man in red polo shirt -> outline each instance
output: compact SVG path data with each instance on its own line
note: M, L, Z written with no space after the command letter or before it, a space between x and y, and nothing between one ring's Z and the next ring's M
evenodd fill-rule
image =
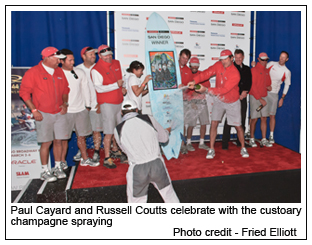
M40 157L42 168L41 179L50 182L58 180L56 179L66 178L66 175L63 171L63 167L61 164L62 140L68 139L67 121L65 114L67 114L69 86L65 75L60 67L58 67L61 58L65 58L67 56L61 54L55 47L47 47L41 51L42 59L39 64L29 69L23 77L19 94L33 114L36 121L37 141L41 143L40 150ZM49 150L52 143L53 140L53 151L55 162L55 166L52 170L52 174L48 168Z
M120 158L122 162L126 162L125 155L120 152L113 136L115 127L121 122L121 105L123 101L123 96L126 92L125 88L122 87L123 84L121 67L119 61L113 59L112 55L113 53L111 48L106 45L101 45L98 49L99 60L98 61L91 71L91 75L96 91L97 97L97 101L100 106L103 124L104 141L103 139L105 156L104 162L104 166L108 168L117 168L112 158ZM111 142L113 142L113 146L111 150Z
M179 61L179 65L181 77L181 83L180 87L185 86L191 81L192 81L192 73L191 69L187 66L187 63L191 57L191 51L187 49L184 49L180 51L179 58L178 63ZM191 92L187 89L186 88L183 92L183 97L184 117L184 121L187 121L187 117L188 117L187 113L186 113L188 105L188 99L187 101L188 93ZM180 153L183 154L187 154L188 152L187 148L183 140L182 143ZM184 136L186 130L184 126Z
M194 85L204 81L215 75L216 77L216 86L213 88L207 88L201 85L197 91L202 93L207 92L215 96L212 112L212 120L210 130L210 148L206 157L208 159L213 159L215 155L214 145L217 134L217 127L225 112L227 115L228 124L236 127L238 137L241 143L241 153L242 157L250 157L245 147L244 138L244 133L241 125L240 100L239 89L238 84L240 80L240 75L233 63L233 53L229 50L223 50L220 55L219 61L195 77L193 81L189 83L190 89L194 88Z

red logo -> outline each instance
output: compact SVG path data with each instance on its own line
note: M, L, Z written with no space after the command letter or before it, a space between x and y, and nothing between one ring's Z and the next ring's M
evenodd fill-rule
M244 27L244 24L234 23L232 23L232 26L240 27Z
M28 171L24 171L26 172L16 172L16 176L29 176L30 175Z
M212 11L213 14L224 14L226 12L222 11Z

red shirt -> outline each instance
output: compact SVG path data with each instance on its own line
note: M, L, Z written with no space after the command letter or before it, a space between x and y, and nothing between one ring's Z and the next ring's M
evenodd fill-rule
M60 67L54 69L54 73L52 77L45 69L42 65L42 61L40 61L39 64L31 68L27 71L23 77L19 93L20 97L25 101L30 100L30 98L37 109L43 112L53 114L59 113L61 110L60 106L63 104L63 100L62 96L70 91L68 82L64 73Z
M122 79L122 75L120 63L118 60L112 60L112 63L104 62L103 60L99 59L95 66L91 69L94 69L100 73L102 75L103 79L103 85L107 85L115 83L119 80ZM122 87L121 87L117 89L109 92L100 93L96 92L97 96L97 100L98 104L108 103L111 104L118 104L122 103L123 100Z
M215 75L216 77L216 88L208 88L208 92L219 97L220 100L226 103L232 103L238 100L240 95L239 94L239 89L238 84L240 80L240 76L239 72L233 63L225 69L220 60L213 65L208 68L198 75L193 78L196 84L207 80L211 77Z
M260 64L261 63L257 63L256 66L251 69L252 77L252 85L249 94L254 96L255 99L258 100L262 97L266 97L267 95L267 87L271 85L271 79L269 73L269 69L268 69Z
M181 79L182 85L186 86L191 80L192 82L193 76L191 69L186 65L183 67L180 66ZM194 90L185 89L183 92L183 100L188 100L190 99L190 95L193 91Z

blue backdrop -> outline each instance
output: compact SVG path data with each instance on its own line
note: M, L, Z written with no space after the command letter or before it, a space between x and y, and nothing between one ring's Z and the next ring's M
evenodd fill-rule
M102 44L107 44L107 12L103 11L94 11L90 12L82 11L14 11L12 14L12 66L17 67L17 66L30 67L36 65L41 59L40 53L46 46L53 46L59 49L66 48L73 50L77 64L81 63L80 50L86 46L91 46L96 48ZM267 52L271 60L278 61L279 55L282 50L286 50L290 55L290 59L286 64L292 73L292 83L284 103L283 107L278 109L276 117L276 123L275 138L276 142L295 151L299 152L301 111L300 105L301 97L301 12L279 12L273 11L271 12L257 12L256 35L256 45L255 50L257 55L261 52ZM110 29L110 44L114 48L114 12L109 12ZM68 163L71 163L72 156L76 153L77 148L75 134L69 145ZM259 125L257 124L256 137L261 138Z
M280 53L282 50L289 52L289 59L286 65L291 72L291 85L289 89L285 100L282 107L277 109L276 120L276 126L274 134L276 142L299 153L300 141L301 113L301 13L297 12L271 11L273 12L261 11L256 13L256 56L261 52L266 52L270 58L270 61L278 61ZM255 136L261 139L260 127L258 122ZM284 86L284 84L282 84L279 95L279 99L281 97ZM268 124L267 137L269 134L269 120Z

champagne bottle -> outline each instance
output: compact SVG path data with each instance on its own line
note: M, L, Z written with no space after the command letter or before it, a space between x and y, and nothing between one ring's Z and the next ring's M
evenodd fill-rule
M264 107L262 104L255 110L258 112Z
M194 87L195 90L197 90L201 88L202 87L198 84L195 84Z

